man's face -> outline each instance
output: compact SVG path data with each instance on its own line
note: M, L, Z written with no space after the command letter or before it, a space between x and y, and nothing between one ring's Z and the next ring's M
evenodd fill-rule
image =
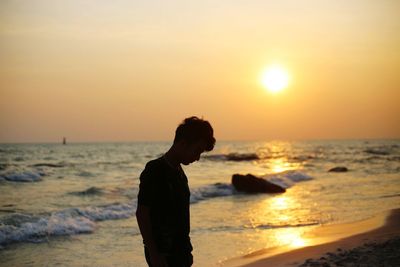
M206 147L206 143L202 140L194 143L190 143L184 142L182 148L183 148L182 155L182 164L187 165L199 160L201 153L205 152Z

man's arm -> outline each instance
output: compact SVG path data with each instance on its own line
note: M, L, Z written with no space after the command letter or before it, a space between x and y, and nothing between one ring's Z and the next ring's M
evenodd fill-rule
M150 213L150 208L146 206L138 204L136 215L137 220L144 243L149 252L151 264L155 267L166 267L168 266L165 259L159 252L153 237L151 226Z

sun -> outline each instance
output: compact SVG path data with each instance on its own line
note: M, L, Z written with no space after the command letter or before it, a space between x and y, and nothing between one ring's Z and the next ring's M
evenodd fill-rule
M261 82L264 87L269 91L273 93L277 93L277 92L281 91L287 87L289 83L289 77L288 73L284 68L279 65L272 65L264 70L262 73L261 78Z

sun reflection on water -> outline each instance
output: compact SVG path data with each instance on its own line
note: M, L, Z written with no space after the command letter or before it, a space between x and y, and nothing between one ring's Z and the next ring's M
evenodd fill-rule
M310 243L309 240L308 240L303 237L304 231L304 229L298 228L286 228L284 229L280 229L276 231L274 236L277 242L280 246L288 246L292 248L298 248L306 246Z
M315 223L310 219L309 209L301 205L300 201L296 198L296 194L288 192L284 194L266 198L262 201L251 211L252 223L252 227L260 229L265 229L266 224L268 231L260 231L260 236L267 247L275 246L280 247L298 248L311 245L311 241L304 237L305 233L311 229L308 225L312 226Z
M293 163L289 162L287 158L279 158L277 159L273 159L268 161L268 164L273 173L279 173L290 170L295 170L300 168L301 166L301 164L297 163Z
M277 196L273 198L272 199L269 204L270 204L270 208L269 206L268 208L279 210L284 210L288 208L291 204L291 199L287 196Z
M276 221L283 226L289 226L276 230L274 236L278 245L283 246L289 246L293 248L305 247L308 243L307 239L303 238L304 228L295 226L299 224L300 217L304 217L297 212L299 204L292 195L284 194L286 195L277 196L271 199L269 203L268 209L273 210L276 217Z
M291 188L282 194L270 195L263 199L249 210L248 217L251 223L251 227L260 233L259 238L266 248L276 247L285 248L299 248L312 245L312 240L305 238L305 234L311 230L316 225L316 221L311 212L311 204L307 202L298 190ZM296 158L294 149L291 143L285 142L275 142L273 143L267 143L257 150L260 160L255 162L259 167L267 170L266 179L275 179L285 178L284 173L302 169L304 162Z
M291 170L296 170L302 168L302 163L297 161L290 160L290 158L293 153L293 149L291 144L286 142L276 142L272 143L268 143L263 146L259 148L257 152L262 160L258 161L257 164L270 170L271 173L279 173Z

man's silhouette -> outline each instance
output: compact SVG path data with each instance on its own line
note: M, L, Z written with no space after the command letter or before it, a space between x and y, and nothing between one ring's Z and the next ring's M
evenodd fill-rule
M180 164L188 165L199 159L202 152L213 150L215 142L213 135L213 129L209 122L195 117L186 118L177 128L173 144L169 150L162 156L148 162L140 177L140 183L136 215L139 227L142 235L145 248L145 255L148 265L152 267L166 266L173 267L184 267L191 266L193 262L192 247L189 236L190 228L190 217L189 208L190 194L187 178Z

